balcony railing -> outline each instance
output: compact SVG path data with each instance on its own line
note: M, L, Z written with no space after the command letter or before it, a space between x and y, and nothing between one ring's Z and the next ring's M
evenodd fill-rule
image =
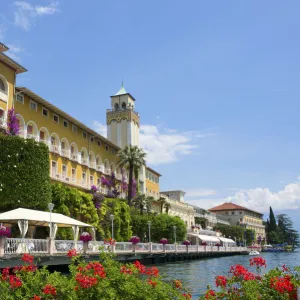
M76 161L77 163L78 159L78 154L76 153L72 153L70 154L70 158L72 161Z
M5 122L4 117L0 117L0 125L1 127L5 127L6 126Z
M89 164L88 159L84 158L81 158L81 164L88 166L89 166Z
M89 167L96 170L96 162L90 162L89 165Z
M33 139L37 141L38 140L38 136L35 134L31 133L27 133L27 139Z
M69 158L70 154L70 151L66 149L62 149L61 152L61 156L68 158Z
M109 175L111 175L111 169L108 169L108 168L104 170L104 174Z
M96 170L101 172L104 173L104 165L97 165Z
M45 144L49 147L49 142L47 140L43 139L40 138L39 141Z
M59 147L58 145L51 145L50 150L52 152L58 154L60 154Z

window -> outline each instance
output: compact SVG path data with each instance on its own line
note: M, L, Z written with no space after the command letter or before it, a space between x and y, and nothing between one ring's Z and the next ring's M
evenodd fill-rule
M76 169L74 168L72 168L72 178L75 179L76 177Z
M107 151L109 151L109 149L108 145L105 145L106 152Z
M97 178L97 186L100 186L101 184L101 178Z
M33 129L32 125L28 125L27 128L27 134L32 134L33 133Z
M87 136L86 132L83 131L82 134L83 138L86 138Z
M40 131L39 137L41 141L44 141L45 137L45 133L42 131Z
M53 121L57 123L59 123L59 116L55 114L53 114Z
M64 120L63 123L64 127L68 128L68 121Z
M63 140L61 143L61 149L64 150L65 148L65 142Z
M37 103L31 100L30 101L30 108L35 111L37 111Z
M122 109L125 110L126 108L126 103L124 101L122 104Z
M86 173L82 173L82 179L85 180L86 180Z
M18 94L16 96L16 100L21 103L24 104L24 95Z
M43 107L42 110L42 115L47 116L49 115L49 113L47 109Z
M90 185L93 185L94 179L92 175L90 177Z
M242 211L240 211L239 214L242 214Z
M230 213L233 215L236 213L233 211Z
M101 141L97 140L97 145L100 146L101 146Z
M67 174L67 166L66 165L62 165L62 174L66 176Z
M94 141L94 137L90 137L90 142L93 143Z
M52 161L51 165L53 172L55 170L56 171L57 164L56 161Z
M6 87L5 89L6 86L3 79L0 78L0 90L4 92L6 92Z

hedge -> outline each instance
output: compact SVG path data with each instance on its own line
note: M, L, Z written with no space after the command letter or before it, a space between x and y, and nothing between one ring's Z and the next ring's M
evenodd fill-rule
M49 172L49 154L47 146L45 144L37 142L32 139L25 139L15 136L7 136L0 134L0 210L5 211L21 207L35 209L45 209L51 200L51 186Z

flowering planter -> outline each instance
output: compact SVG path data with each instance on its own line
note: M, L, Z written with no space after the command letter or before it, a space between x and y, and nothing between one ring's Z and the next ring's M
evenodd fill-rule
M133 252L136 252L136 245L140 242L140 238L136 236L132 236L129 241L130 242L132 243L133 247Z
M92 236L87 232L83 232L80 237L80 239L83 243L83 252L85 255L88 249L88 245L89 241L93 240L92 239Z

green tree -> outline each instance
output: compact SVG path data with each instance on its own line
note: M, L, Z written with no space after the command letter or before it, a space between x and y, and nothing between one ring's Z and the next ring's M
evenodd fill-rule
M282 237L282 241L294 246L295 245L299 245L299 234L293 227L293 223L290 217L289 217L285 214L279 214L278 216L277 214L278 227L278 231L281 235Z
M168 214L171 207L171 204L170 203L166 203L165 206L165 210L166 214Z
M151 221L151 241L155 242L159 242L161 238L167 238L170 244L175 241L174 236L174 226L176 226L176 241L183 241L186 236L186 226L183 220L178 217L170 216L166 214L161 214L157 215L151 214L143 215L139 214L137 210L132 210L132 228L133 234L139 236L142 240L146 236L148 236L148 222Z
M140 214L141 214L145 213L143 212L150 213L152 207L152 203L154 200L154 198L150 196L146 196L145 194L141 194L132 199L132 203L133 207L140 210Z
M270 205L269 221L268 231L270 232L272 231L276 231L277 227L276 220L271 206Z
M119 159L119 161L118 165L128 170L129 174L128 193L127 197L128 199L128 203L131 207L132 199L132 194L133 178L134 174L138 174L140 169L144 166L146 162L145 161L146 153L141 149L140 149L136 146L132 146L130 145L119 151L117 155ZM137 182L137 187L139 184L139 182ZM138 178L135 179L138 180Z

